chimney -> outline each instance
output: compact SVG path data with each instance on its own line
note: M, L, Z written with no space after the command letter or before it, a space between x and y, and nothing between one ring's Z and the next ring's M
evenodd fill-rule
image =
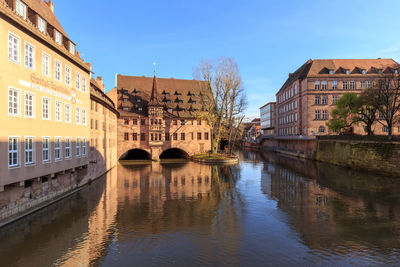
M105 91L105 84L104 86L102 78L101 76L97 76L96 78L96 82L99 84L100 88L104 93Z
M51 1L53 0L49 0L45 2L49 7L54 14L54 3Z

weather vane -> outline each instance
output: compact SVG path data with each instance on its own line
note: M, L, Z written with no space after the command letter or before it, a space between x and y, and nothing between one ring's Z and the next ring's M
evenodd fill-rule
M156 75L156 62L153 62L154 68L154 75Z

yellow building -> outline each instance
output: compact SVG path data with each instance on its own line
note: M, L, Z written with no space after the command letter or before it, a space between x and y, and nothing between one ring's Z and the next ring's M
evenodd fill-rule
M77 185L86 174L89 162L89 151L88 142L90 138L90 90L91 66L81 59L74 42L69 39L54 14L54 7L51 1L45 2L38 0L0 0L0 124L0 219L5 203L24 200L31 203L40 202L47 191L62 193Z

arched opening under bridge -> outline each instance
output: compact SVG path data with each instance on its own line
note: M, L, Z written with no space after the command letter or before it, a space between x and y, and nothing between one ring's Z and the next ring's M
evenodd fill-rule
M178 148L170 148L161 153L159 157L161 159L189 159L189 154L183 150Z
M120 160L151 160L151 156L147 151L140 149L132 149L127 151L123 154L121 156L119 159Z

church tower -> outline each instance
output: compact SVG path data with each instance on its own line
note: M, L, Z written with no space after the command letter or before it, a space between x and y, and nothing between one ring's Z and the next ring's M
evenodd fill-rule
M150 100L148 104L149 129L149 134L148 138L150 147L154 147L154 149L158 149L155 147L160 147L160 150L163 143L164 130L163 109L163 105L159 102L157 83L157 78L155 74L153 80L153 85Z

